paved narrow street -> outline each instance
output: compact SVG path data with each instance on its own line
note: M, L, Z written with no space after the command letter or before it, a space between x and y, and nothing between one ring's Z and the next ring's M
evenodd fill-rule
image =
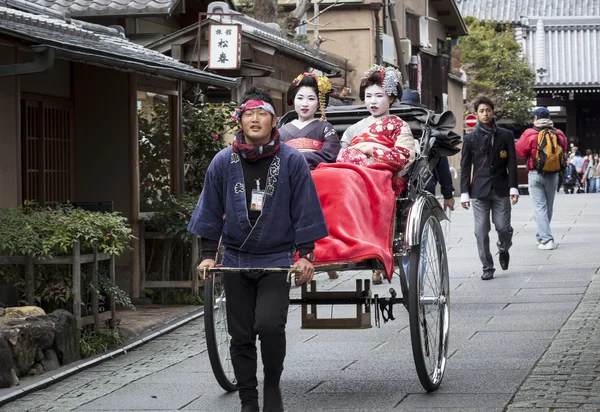
M471 211L457 210L452 214L449 260L451 279L451 304L450 355L446 374L439 390L428 395L420 386L412 359L407 312L400 306L395 308L396 320L370 330L301 330L299 307L291 308L288 325L288 354L282 382L286 411L476 411L567 410L600 408L600 248L600 195L561 195L557 196L553 228L558 248L552 251L537 250L535 242L535 226L529 197L525 195L513 210L514 244L511 250L511 264L508 272L498 269L493 281L481 281ZM237 394L224 394L210 371L201 318L123 355L82 371L42 390L25 396L0 408L1 412L42 411L169 411L182 410L214 412L239 410ZM318 275L319 289L353 289L355 276L366 277L369 273L345 272L335 281L330 281L325 274ZM383 294L390 286L386 284L374 288ZM334 315L339 315L343 309L335 308Z

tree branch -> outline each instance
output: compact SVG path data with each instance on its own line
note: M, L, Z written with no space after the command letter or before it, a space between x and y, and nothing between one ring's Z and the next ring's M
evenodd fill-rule
M295 9L288 14L285 20L284 25L286 37L291 40L293 40L296 34L296 28L308 24L317 25L311 22L317 18L323 13L333 7L339 6L338 1L340 0L335 0L335 2L308 20L300 20L307 12L313 2L310 0L299 0ZM316 3L320 3L324 0L317 0Z
M300 0L297 5L295 9L291 11L286 19L287 20L288 18L300 20L300 19L308 10L311 4L311 0Z
M304 20L298 27L300 27L304 25L308 24L312 26L325 27L332 23L330 22L323 24L312 23L308 21Z
M334 7L340 6L342 4L338 4L338 1L340 0L335 0L335 2L318 13L310 19L302 21L302 24L310 23L311 22L317 18L322 14L328 10ZM323 2L321 1L323 0L319 1L317 2L319 3Z
M285 33L286 37L290 40L294 39L296 35L296 29L300 24L300 20L309 8L311 4L311 0L300 0L297 5L295 9L290 12L285 19L284 24Z

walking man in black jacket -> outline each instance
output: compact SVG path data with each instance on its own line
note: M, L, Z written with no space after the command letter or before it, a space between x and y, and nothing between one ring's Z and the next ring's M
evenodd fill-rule
M478 121L475 131L465 135L463 142L461 165L461 206L467 210L472 203L474 214L474 230L477 242L479 256L483 266L482 280L492 280L495 269L489 245L490 213L498 236L499 261L503 270L508 269L513 232L511 225L511 206L518 202L517 160L515 150L514 136L512 132L496 126L494 118L494 105L491 99L483 95L475 101L474 108Z

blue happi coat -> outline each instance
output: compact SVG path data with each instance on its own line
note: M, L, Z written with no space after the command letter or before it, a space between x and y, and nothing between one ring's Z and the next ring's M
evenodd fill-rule
M317 240L327 236L328 232L314 183L308 166L302 154L292 147L282 144L274 156L268 172L263 210L255 225L251 226L248 216L248 209L245 191L253 188L245 188L244 177L240 157L231 147L224 149L217 154L209 166L206 176L204 187L188 227L189 231L201 237L216 240L222 237L221 242L226 248L254 254L268 254L293 250L299 244Z

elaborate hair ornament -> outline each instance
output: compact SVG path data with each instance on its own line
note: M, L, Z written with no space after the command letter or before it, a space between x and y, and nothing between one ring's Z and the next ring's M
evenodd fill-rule
M317 81L318 95L320 106L321 114L320 121L324 121L326 118L326 95L332 90L332 86L329 80L326 76L318 76L314 73L309 73L305 72L305 73L298 75L292 82L298 87L304 77L308 76L312 77Z
M378 72L382 80L380 85L385 92L390 96L394 96L398 97L398 86L402 84L402 76L399 70L392 67L386 67L379 65L372 65L370 69L365 73L362 79L362 85L365 86L368 80L374 73Z

